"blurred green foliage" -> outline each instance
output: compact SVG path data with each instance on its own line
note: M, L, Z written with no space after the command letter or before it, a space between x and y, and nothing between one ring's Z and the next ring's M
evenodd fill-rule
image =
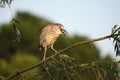
M11 60L7 61L3 59L0 59L0 75L2 75L6 76L18 70L29 66L39 61L39 58L36 57L32 55L26 55L28 54L21 52L23 53L20 52L16 54L17 55L12 56Z
M40 61L43 55L44 49L43 51L39 51L38 47L39 41L39 35L42 29L46 24L50 23L52 22L44 18L36 16L32 14L25 12L18 12L15 17L15 19L20 23L15 25L19 30L21 33L21 41L19 42L14 42L14 40L16 36L14 29L14 27L10 24L5 24L0 26L0 75L6 76L17 70L21 69L28 66L38 62L39 61ZM87 45L82 45L78 47L76 47L68 51L64 52L64 54L66 54L74 58L81 63L90 63L94 61L103 60L103 61L107 59L101 59L99 50L97 48L94 44L85 44ZM74 35L66 37L60 36L58 40L56 42L54 46L55 46L55 49L60 50L77 42L88 40L90 39L84 36ZM49 56L53 54L53 51L49 49L47 52L47 56ZM111 60L111 57L109 57L109 60Z

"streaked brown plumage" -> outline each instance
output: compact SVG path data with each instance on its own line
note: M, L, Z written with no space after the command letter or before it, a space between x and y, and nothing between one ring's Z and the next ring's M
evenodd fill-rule
M58 23L52 23L47 25L46 25L41 32L40 36L39 37L39 43L40 47L39 45L40 51L43 47L45 49L43 59L44 60L46 55L47 47L50 47L54 52L58 52L54 49L54 46L53 48L54 43L59 36L61 34L65 34L66 32L66 30L64 30L64 26L62 24Z

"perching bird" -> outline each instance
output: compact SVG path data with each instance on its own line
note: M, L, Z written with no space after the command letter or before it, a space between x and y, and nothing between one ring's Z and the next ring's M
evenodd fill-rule
M46 50L44 52L43 61L45 59L47 48L49 47L55 52L57 52L54 48L53 46L56 40L60 35L60 34L64 34L64 36L67 32L64 28L64 26L62 24L58 23L53 23L49 24L42 29L44 30L42 30L40 35L39 38L39 47L40 51L42 49Z

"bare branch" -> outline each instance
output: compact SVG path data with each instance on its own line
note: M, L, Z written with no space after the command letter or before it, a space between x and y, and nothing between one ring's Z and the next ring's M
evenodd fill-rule
M81 45L90 43L99 41L110 38L113 38L113 35L110 35L106 36L94 39L82 42L79 42L72 45L64 49L57 52L55 53L57 54L54 54L42 61L32 66L25 68L14 73L6 77L4 80L9 80L13 78L18 75L20 75L20 74L28 71L40 66L45 62L46 62L61 54L61 53L71 49L73 48ZM86 63L85 65L87 65Z

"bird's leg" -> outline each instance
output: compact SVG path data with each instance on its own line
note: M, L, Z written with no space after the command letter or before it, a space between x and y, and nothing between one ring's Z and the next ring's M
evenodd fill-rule
M58 51L54 49L53 45L51 45L51 49L56 53Z
M47 47L45 46L44 56L43 57L42 61L44 61L46 56Z

